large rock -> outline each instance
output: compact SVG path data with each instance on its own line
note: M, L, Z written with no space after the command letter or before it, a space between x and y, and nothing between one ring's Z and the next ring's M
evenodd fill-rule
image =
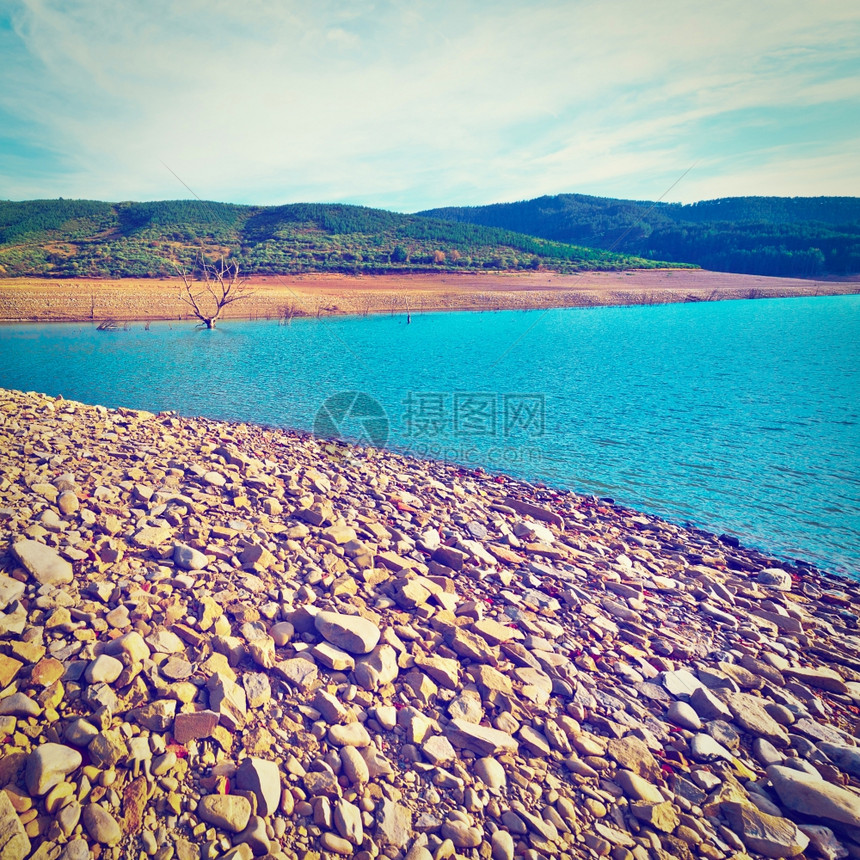
M0 611L5 610L8 606L21 598L25 590L25 584L5 575L0 575Z
M104 653L114 656L126 655L133 664L140 663L150 657L150 649L140 634L136 631L132 631L108 642L105 646Z
M205 554L194 548L184 544L177 544L174 546L173 557L174 563L179 567L185 570L194 571L203 570L208 565L208 559Z
M55 743L45 743L35 748L28 757L25 774L25 779L28 792L32 796L42 796L80 766L82 762L81 752L64 745Z
M756 577L756 582L763 585L782 591L791 591L792 587L792 581L791 576L788 572L778 568L770 568L759 571ZM768 855L771 856L784 856L782 855Z
M665 799L659 789L654 785L630 770L622 769L616 773L615 780L627 797L635 801L645 801L653 803L662 803Z
M278 765L274 762L254 757L250 757L243 760L236 773L235 777L238 788L253 792L257 799L257 813L265 818L276 811L281 800L281 780Z
M209 677L206 684L209 695L209 709L219 714L221 724L231 731L237 731L243 728L246 720L247 700L244 689L224 673L216 672Z
M810 843L816 854L825 860L842 860L848 855L848 851L845 847L836 837L832 829L819 825L800 824L800 829L810 839Z
M415 665L424 670L434 681L450 690L458 690L460 685L459 681L460 663L455 659L435 656L431 657L423 657L419 656L414 658Z
M352 747L343 747L339 752L339 756L342 764L343 772L347 777L351 784L366 784L370 778L370 771L366 760L356 748Z
M722 719L731 717L731 713L727 706L709 690L703 687L694 692L690 698L689 702L699 717L704 720Z
M327 641L349 653L362 655L370 653L377 645L382 633L376 624L360 616L347 615L328 611L323 611L316 615L314 621L316 629Z
M813 688L844 695L848 693L848 688L843 678L833 669L822 667L815 668L799 667L789 667L782 671L785 676L801 682Z
M41 714L42 709L38 703L31 697L23 693L18 692L10 695L0 700L0 716L12 716L21 718L36 717Z
M383 798L378 809L376 819L376 833L377 841L381 846L399 849L405 846L413 837L412 828L412 813L409 808L387 798Z
M507 781L504 767L495 759L491 757L483 757L476 761L474 767L474 775L484 783L492 793L499 793L505 788Z
M690 750L691 756L695 761L708 762L723 759L729 762L734 758L729 750L710 735L703 733L699 733L694 736L690 742Z
M390 644L382 644L377 646L365 657L361 658L356 661L354 673L357 684L366 690L374 692L381 686L392 682L397 678L399 671L397 660L397 652Z
M88 665L84 674L86 681L90 684L103 683L110 684L117 680L122 672L124 667L122 662L118 659L106 654L101 654L92 660Z
M337 747L354 747L359 749L364 748L370 745L371 741L370 735L362 723L358 722L354 722L344 725L338 724L330 726L328 730L328 740Z
M13 544L12 549L13 553L27 571L42 585L59 585L71 583L73 579L73 570L72 565L61 557L56 550L44 544L34 540L22 540Z
M500 730L468 722L462 719L452 719L445 728L445 732L448 738L455 747L468 749L482 757L491 756L506 752L516 753L518 749L518 742L510 735Z
M362 841L364 836L361 810L356 806L341 798L334 803L334 822L339 834L353 845L359 845Z
M681 701L673 701L667 710L666 716L670 721L683 728L693 731L699 731L702 726L701 720L693 707L688 703Z
M217 795L205 795L199 802L197 811L200 818L212 825L237 834L246 827L251 815L251 804L248 799L240 795Z
M176 714L177 704L176 700L159 699L148 703L138 708L133 709L127 712L127 717L153 732L164 732L173 724Z
M0 613L0 637L4 637L10 634L20 635L24 630L27 624L27 611L22 603L16 601L11 610L5 613Z
M173 726L173 732L176 743L185 744L192 740L210 738L220 719L220 714L209 709L187 713L181 713L176 715Z
M498 830L492 835L491 846L491 852L492 860L513 860L515 849L515 845L512 837L508 831L502 830Z
M23 662L0 653L0 689L3 689L9 685L23 666Z
M860 748L823 741L818 744L818 748L839 768L846 773L860 779Z
M273 671L280 677L299 689L307 689L313 686L318 677L318 670L312 656L305 652L296 657L281 661L275 664Z
M765 738L778 748L784 748L790 745L787 733L765 709L763 701L757 697L746 693L738 693L721 689L715 694L726 703L732 714L734 722L742 728L756 736Z
M267 831L266 819L261 816L252 815L245 829L232 840L236 846L232 851L220 856L231 859L238 860L242 857L268 855L271 844ZM198 852L194 854L195 859L200 856ZM180 855L178 860L186 860ZM240 850L245 852L239 855Z
M22 860L30 854L31 844L26 832L6 792L0 789L0 856L5 860Z
M323 642L313 647L312 654L315 660L324 667L335 672L351 672L355 667L355 660L352 655L328 642Z
M678 815L673 806L669 801L654 803L646 801L638 801L630 803L630 809L636 819L648 824L656 830L671 834L677 827L679 823Z
M564 527L564 520L557 512L540 507L530 502L523 501L512 497L505 498L504 504L509 507L520 513L528 515L537 520L544 521L562 528Z
M767 774L783 805L789 809L824 821L848 825L852 827L860 827L860 796L823 780L822 778L780 765L773 765L767 768Z
M122 837L122 832L118 823L111 813L100 805L94 803L86 805L83 809L83 822L88 834L96 842L110 846L118 843Z
M172 535L172 529L165 526L144 526L133 535L132 542L142 548L153 549L158 547L167 542Z
M699 689L701 689L703 685L692 673L685 669L679 669L672 671L665 671L658 677L662 685L673 697L691 696Z
M764 856L774 858L794 857L805 850L810 840L793 822L785 818L767 814L750 805L733 801L722 802L721 808L731 828L742 840L747 848Z
M612 738L607 743L607 754L618 763L620 767L631 771L646 779L658 779L661 773L660 767L644 742L633 736L628 736L620 739Z
M116 765L128 756L128 749L122 734L117 730L110 729L100 732L90 741L87 750L92 764L101 769L107 769Z

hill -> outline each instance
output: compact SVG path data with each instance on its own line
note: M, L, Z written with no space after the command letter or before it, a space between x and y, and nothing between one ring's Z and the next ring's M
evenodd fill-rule
M564 194L517 202L474 207L455 207L422 211L420 216L519 231L554 241L575 243L617 252L677 262L691 262L711 270L747 274L800 277L860 273L860 199L848 197L789 198L770 197L735 197L688 204L658 203L595 197L576 194Z
M0 277L29 276L72 277L174 277L176 263L188 267L200 249L210 255L230 254L247 274L293 274L309 272L381 273L386 272L508 270L547 268L562 272L659 267L658 262L517 233L504 228L432 219L357 206L330 204L295 204L272 207L248 206L196 201L129 202L123 203L60 199L18 202L0 201Z

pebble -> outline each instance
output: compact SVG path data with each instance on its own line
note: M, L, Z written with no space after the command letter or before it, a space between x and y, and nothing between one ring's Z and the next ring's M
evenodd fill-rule
M247 826L251 813L251 804L247 798L237 795L207 795L201 799L198 808L198 813L203 820L217 827L236 833L240 832Z
M204 570L208 564L208 559L206 555L195 548L182 544L178 544L174 546L173 555L173 560L178 567L184 570L193 571L197 571Z
M491 836L491 855L494 860L513 860L515 849L515 844L511 834L504 830L498 830Z
M122 837L122 832L118 823L108 810L96 803L84 805L82 819L88 834L95 842L110 846L117 844Z
M702 724L701 720L693 707L686 702L680 701L673 701L667 710L666 716L669 720L677 725L692 731L698 731L702 728Z
M25 775L27 790L31 796L42 796L82 765L82 757L80 752L67 746L55 743L45 743L35 748L27 758Z
M260 856L268 853L271 845L266 826L266 819L257 814L250 817L246 827L235 837L238 842L248 846L254 856Z
M474 767L474 774L479 779L494 793L499 793L505 787L507 780L504 767L494 758L486 757L477 760Z
M328 738L331 743L339 747L348 747L363 748L369 746L371 742L370 736L366 729L361 723L356 722L345 725L334 725L328 728Z
M367 619L357 616L325 611L319 613L315 616L314 623L316 629L324 639L333 645L351 654L369 654L380 640L381 632L377 625Z
M84 676L87 682L91 684L103 683L111 684L118 679L124 668L123 663L119 660L106 654L101 654L89 663L85 671Z
M791 576L787 571L777 568L769 568L759 571L756 577L756 582L771 588L786 592L792 590L792 581Z

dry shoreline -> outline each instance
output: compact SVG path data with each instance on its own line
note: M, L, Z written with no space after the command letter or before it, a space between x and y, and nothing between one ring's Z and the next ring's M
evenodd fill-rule
M229 307L224 318L276 319L291 316L365 315L372 313L419 313L427 311L528 309L641 304L757 298L857 294L860 290L860 277L813 281L679 269L561 275L550 272L355 276L322 275L255 277L248 281L252 296ZM0 279L0 321L170 320L189 319L188 308L179 299L177 281L148 279L96 280Z
M92 406L33 393L0 389L0 738L0 856L7 860L139 857L185 860L335 860L513 859L714 860L804 856L835 860L860 853L860 584L780 561L730 540L586 496L528 485L515 479L254 425Z

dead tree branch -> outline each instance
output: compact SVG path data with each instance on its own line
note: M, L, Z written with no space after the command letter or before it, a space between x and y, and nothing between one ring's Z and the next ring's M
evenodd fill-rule
M223 256L213 263L206 260L201 251L197 256L194 267L190 273L176 265L176 269L183 282L178 298L191 309L193 313L200 321L200 327L214 329L225 308L234 303L250 297L253 293L248 288L247 279L240 277L239 264L235 261L228 261Z

